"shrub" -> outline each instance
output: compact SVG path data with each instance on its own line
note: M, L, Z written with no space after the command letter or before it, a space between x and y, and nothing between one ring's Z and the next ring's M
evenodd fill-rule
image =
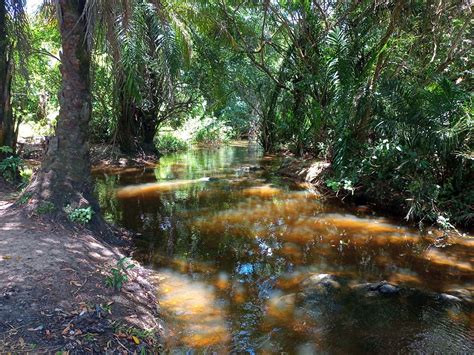
M19 176L19 172L23 165L23 161L17 156L11 155L3 159L0 163L0 172L5 179L10 182L17 180ZM0 153L5 154L10 154L13 152L11 148L7 146L0 146Z
M212 122L212 123L198 129L194 135L193 140L196 143L206 145L219 145L228 142L232 137L232 129L224 124L220 122Z
M188 149L188 143L170 133L164 133L166 134L156 135L154 142L156 149L160 152L173 152L180 151Z
M25 194L24 192L18 200L18 203L21 205L27 204L30 199L31 199L32 195L32 193L30 193L26 192Z
M55 206L52 202L48 201L42 201L36 209L36 212L39 214L47 214L51 213L55 210Z
M67 210L69 220L73 222L83 224L83 225L89 223L92 219L92 217L94 212L90 206L83 208L81 208L71 209L70 206L66 207L66 212Z
M33 173L33 170L30 168L24 168L20 170L20 175L22 183L22 185L26 186L29 182Z
M122 288L123 284L127 282L128 278L126 274L126 271L131 269L136 265L129 263L129 258L125 257L118 260L116 268L111 268L111 275L106 277L106 286L111 287L118 291Z
M7 146L0 146L0 153L8 154L9 153L13 153L13 151L11 147Z

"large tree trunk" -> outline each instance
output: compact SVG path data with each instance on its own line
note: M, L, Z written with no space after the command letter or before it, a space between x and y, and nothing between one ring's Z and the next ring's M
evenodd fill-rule
M6 0L0 0L0 146L9 146L14 149L14 132L13 117L11 107L11 87L12 71L11 44L7 35L7 17Z
M92 192L92 185L90 169L88 138L88 125L91 114L90 71L90 63L91 53L86 40L86 33L87 29L86 18L83 14L86 0L59 0L60 14L60 29L62 44L62 62L60 70L62 75L62 84L59 96L60 108L55 137L51 138L48 147L45 158L38 173L28 190L33 193L33 206L39 206L46 201L54 204L56 216L64 215L64 207L68 205L75 208L88 204L92 206L96 213L92 227L103 230L105 225L100 215L98 207Z

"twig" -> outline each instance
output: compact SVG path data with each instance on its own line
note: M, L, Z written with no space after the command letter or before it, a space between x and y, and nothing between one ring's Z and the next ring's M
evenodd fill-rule
M120 346L121 345L126 351L127 349L127 352L130 351L127 347L125 347L119 340L117 336L116 339Z
M85 280L80 287L74 292L73 293L74 296L77 295L77 294L83 287L87 282L88 281L88 277L87 276Z

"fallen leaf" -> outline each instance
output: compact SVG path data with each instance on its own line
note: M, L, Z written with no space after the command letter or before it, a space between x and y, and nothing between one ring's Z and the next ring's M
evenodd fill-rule
M69 284L71 284L78 287L82 287L82 284L77 281L73 280L69 282L71 283Z
M63 335L67 335L70 329L71 325L69 324L62 332Z
M138 337L134 336L132 336L132 338L136 345L139 345L140 343L140 341Z

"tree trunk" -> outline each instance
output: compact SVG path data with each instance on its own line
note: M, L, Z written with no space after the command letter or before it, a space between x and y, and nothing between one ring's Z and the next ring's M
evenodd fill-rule
M275 127L276 107L279 95L281 91L281 87L275 86L266 107L263 115L263 119L261 123L261 143L265 153L273 153L275 146Z
M7 17L6 0L0 0L0 146L8 146L14 149L14 130L13 117L11 107L11 87L12 71L11 44L9 40L6 26L7 24Z
M87 0L59 0L60 20L60 29L62 45L62 63L60 69L62 76L62 85L59 95L60 109L56 131L56 135L50 139L45 158L38 173L28 190L33 193L33 206L40 206L45 200L55 205L55 213L59 216L64 215L64 207L69 205L73 208L89 205L95 210L93 227L105 226L92 192L88 140L88 126L91 114L90 73L90 63L91 53L87 43L86 36L87 27L86 16L82 16Z
M120 149L123 153L131 153L136 151L136 144L135 140L136 132L136 126L135 122L136 110L131 100L127 98L123 88L123 86L120 90L119 94L120 110L116 132L117 141L119 145Z

